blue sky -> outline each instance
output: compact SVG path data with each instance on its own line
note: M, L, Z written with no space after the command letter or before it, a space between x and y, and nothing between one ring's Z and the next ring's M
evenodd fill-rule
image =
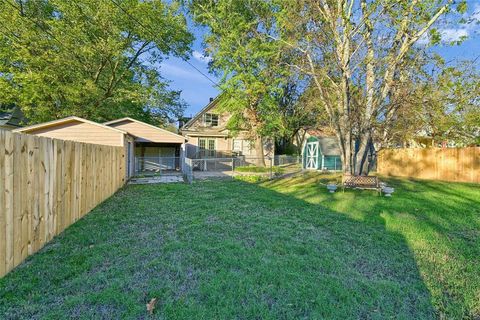
M471 22L463 24L442 24L439 30L446 42L432 49L440 54L448 61L452 63L467 59L476 59L480 54L480 0L468 0L468 12L463 17ZM161 67L161 74L167 79L171 81L170 87L175 90L182 90L181 98L188 104L185 112L185 116L194 115L208 103L210 97L214 97L220 92L212 83L196 70L181 59L171 57L162 62ZM218 79L208 71L208 60L203 55L202 39L206 29L190 26L196 38L192 47L193 52L189 62L199 69L211 79L218 82ZM467 36L469 38L460 45L450 46L447 42L458 40L463 36ZM480 70L480 57L476 64Z
M185 112L185 116L190 116L195 114L207 104L210 97L214 98L218 95L219 91L214 84L183 60L178 58L173 57L165 60L161 63L161 74L167 79L172 81L170 87L175 90L182 90L181 98L186 101L187 105ZM214 75L209 73L208 66L208 59L203 54L202 39L206 29L191 26L191 28L196 38L192 47L192 55L188 61L200 70L216 83L218 80Z

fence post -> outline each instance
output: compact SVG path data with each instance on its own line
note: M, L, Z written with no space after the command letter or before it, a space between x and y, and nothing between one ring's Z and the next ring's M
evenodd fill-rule
M189 158L185 158L185 167L184 165L185 170L184 174L187 181L187 183L191 184L193 181L193 160Z
M162 158L159 154L159 174L162 175Z
M274 178L273 177L273 159L274 158L270 157L270 179Z

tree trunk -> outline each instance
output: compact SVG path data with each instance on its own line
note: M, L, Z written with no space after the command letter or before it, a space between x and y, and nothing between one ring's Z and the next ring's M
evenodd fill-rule
M257 136L255 139L255 151L256 155L255 162L256 166L260 167L264 167L266 166L265 162L264 151L263 140L261 136Z
M368 129L367 132L361 135L358 141L358 148L355 152L354 163L354 169L353 171L355 175L368 175L368 170L366 173L368 166L365 165L368 159L368 155L370 148L371 139L371 135Z

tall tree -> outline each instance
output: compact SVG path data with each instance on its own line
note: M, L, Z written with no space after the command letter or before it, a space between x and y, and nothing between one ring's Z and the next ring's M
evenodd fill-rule
M186 56L193 36L188 32L185 18L180 12L176 1L153 0L149 1L131 0L85 0L79 1L57 0L0 0L0 103L13 103L19 105L31 122L35 123L71 115L75 115L98 121L103 121L122 116L131 116L155 123L163 122L182 113L183 105L178 92L168 89L168 81L161 76L157 66L166 55Z
M451 65L446 65L442 58L438 57L436 65L428 72L419 73L415 78L410 78L401 88L403 94L397 93L398 111L394 119L394 123L391 127L389 136L378 140L387 145L396 144L420 144L426 146L438 146L448 143L460 146L480 144L480 74L474 62L470 61L465 61Z
M307 74L311 75L318 90L322 103L334 127L342 153L343 169L348 174L367 174L369 169L368 156L375 129L382 128L388 132L398 111L397 104L391 104L399 90L395 90L408 78L409 67L416 61L418 48L416 44L420 38L424 37L435 22L450 9L451 0L398 0L392 1L368 0L302 0L293 2L279 1L280 8L278 16L278 40L287 43L303 57L303 62L297 66ZM459 10L466 10L463 2ZM439 33L431 32L432 38Z
M196 22L208 27L209 31L205 38L208 53L212 58L210 65L211 69L222 76L220 87L224 91L225 99L223 104L224 108L232 114L228 127L233 131L246 130L252 134L249 138L253 141L258 158L257 165L264 166L263 151L264 137L275 135L281 127L281 117L276 102L276 95L281 94L282 86L288 77L288 69L282 62L282 54L279 48L282 44L265 35L275 31L274 20L268 2L243 0L234 1L192 0L186 2Z
M441 34L431 27L451 9L452 0L301 0L294 1L278 0L255 1L211 0L191 0L190 4L197 20L211 28L211 35L205 40L213 55L212 67L226 72L225 84L246 96L253 97L238 108L237 113L246 113L254 107L254 116L269 114L257 108L259 88L268 92L273 88L279 89L278 82L286 81L283 66L288 65L311 79L318 92L319 105L326 113L335 131L341 151L344 171L349 174L367 174L370 167L368 155L375 137L389 136L398 111L398 95L403 93L401 89L410 76L410 66L429 61L418 60L423 50L416 42L429 35L432 42L438 41ZM461 1L457 7L458 12L466 12L465 1ZM298 58L285 64L280 59L285 56Z
M281 119L282 126L278 131L276 149L280 152L291 152L300 153L305 138L307 130L316 127L326 128L331 127L328 117L321 107L321 102L319 99L317 89L311 82L309 77L302 79L302 75L297 72L293 72L287 83L281 86L282 91L276 96L276 103Z

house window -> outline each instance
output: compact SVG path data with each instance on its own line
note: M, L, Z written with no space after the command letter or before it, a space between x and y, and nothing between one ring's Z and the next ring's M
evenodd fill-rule
M204 125L206 126L210 126L214 127L218 126L219 122L219 118L218 114L205 113L204 116Z
M215 150L215 140L213 139L209 139L208 142L208 148L206 149L211 150Z
M200 138L199 141L199 146L200 150L204 149L202 150L206 149L206 139L202 138Z
M233 151L241 152L242 150L242 140L236 139L233 142Z
M208 157L215 157L216 151L216 140L213 138L199 138L199 144L198 142L199 150L199 155L201 158Z

